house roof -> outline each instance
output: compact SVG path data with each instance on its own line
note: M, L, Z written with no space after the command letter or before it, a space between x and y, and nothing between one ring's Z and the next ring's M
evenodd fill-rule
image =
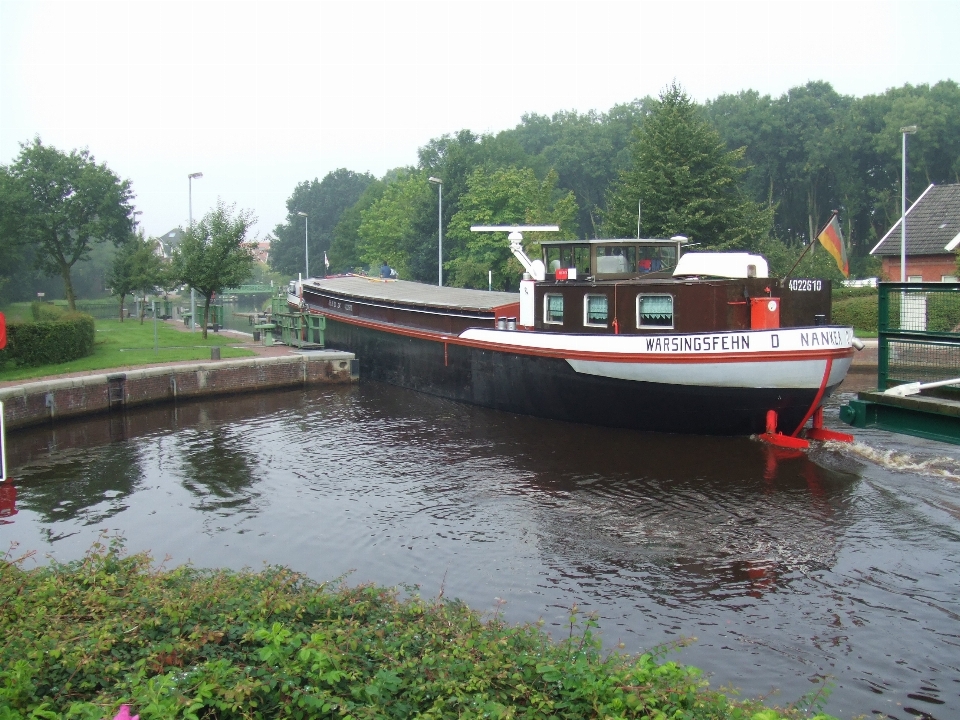
M911 256L926 255L938 255L953 252L960 243L960 184L936 185L931 184L911 206L907 211L907 242L906 253ZM871 251L871 254L883 256L898 256L900 252L900 220L898 220Z
M161 236L158 239L163 257L170 257L173 249L180 243L184 233L180 228L174 228Z

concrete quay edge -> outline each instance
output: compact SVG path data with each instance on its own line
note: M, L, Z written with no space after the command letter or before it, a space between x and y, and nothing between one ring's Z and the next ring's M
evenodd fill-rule
M112 411L146 404L315 384L344 384L357 382L359 375L358 364L353 353L337 351L319 350L278 356L264 356L184 363L143 368L120 368L100 373L64 378L51 378L0 388L0 401L4 406L4 425L9 430L69 418Z

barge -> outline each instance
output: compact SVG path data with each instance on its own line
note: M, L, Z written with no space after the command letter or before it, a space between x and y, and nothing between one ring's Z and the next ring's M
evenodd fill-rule
M510 248L526 270L518 293L490 292L352 275L308 279L291 283L287 300L293 309L326 318L325 346L354 353L362 364L364 377L455 400L505 411L565 421L660 432L735 435L782 432L795 437L847 375L856 342L852 328L830 325L830 281L769 278L764 258L744 253L683 253L686 238L540 241L541 258L531 261L523 246L522 232L554 227L474 228L509 232Z

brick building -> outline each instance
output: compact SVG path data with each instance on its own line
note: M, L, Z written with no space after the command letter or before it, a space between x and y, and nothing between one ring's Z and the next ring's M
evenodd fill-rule
M960 246L960 184L936 185L931 184L907 210L906 231L906 266L908 282L957 282L957 253ZM901 229L899 219L871 251L871 255L879 255L882 260L882 271L885 277L893 281L900 281Z

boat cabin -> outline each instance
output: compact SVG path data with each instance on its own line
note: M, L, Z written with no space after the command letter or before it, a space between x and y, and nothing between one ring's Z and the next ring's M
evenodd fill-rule
M670 239L601 239L577 241L541 241L544 281L534 282L527 280L521 283L520 326L545 332L615 334L693 333L824 325L830 322L830 281L785 281L768 277L767 263L761 256L743 253L681 253L688 238L677 236Z

